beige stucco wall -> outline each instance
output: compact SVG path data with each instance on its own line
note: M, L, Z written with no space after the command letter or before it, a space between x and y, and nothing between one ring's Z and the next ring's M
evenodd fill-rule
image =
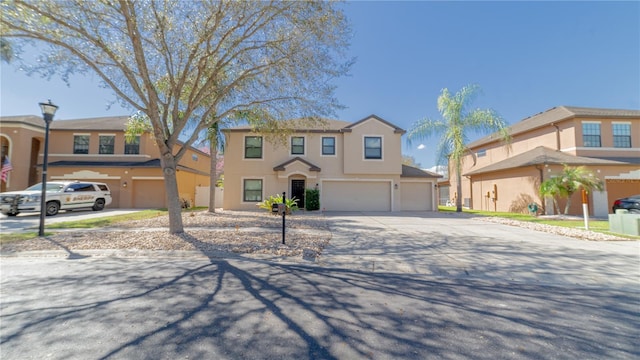
M486 156L474 158L469 154L464 157L462 169L463 174L506 159L511 156L523 153L539 146L544 146L555 150L558 146L558 139L560 149L567 154L590 157L640 157L640 119L615 119L571 118L557 123L558 133L555 126L549 125L516 135L512 138L510 148L497 141L471 148L474 154L479 150L486 149ZM527 201L535 201L540 204L549 202L539 198L538 191L540 180L540 170L532 166L524 168L499 171L494 173L473 175L473 184L468 177L462 176L462 199L469 198L471 207L475 209L518 212ZM623 187L624 191L614 191L614 195L608 195L610 188L601 193L591 194L589 198L591 215L603 216L607 214L615 198L631 195L636 182L625 180ZM584 148L582 140L582 125L584 121L596 121L600 123L602 147L597 148ZM612 124L616 122L631 123L632 149L613 148ZM603 181L605 176L614 177L639 168L636 164L624 166L593 166L587 167ZM449 166L450 180L450 198L455 199L457 182L452 162ZM571 214L582 214L582 209L580 193L572 196ZM561 171L562 166L547 166L543 169L543 180ZM486 193L490 190L495 182L499 190L498 200L494 201L492 196L487 198ZM566 202L561 201L560 206L562 211ZM610 184L616 183L610 180Z
M349 189L354 182L360 184L358 191L375 195L380 182L389 187L389 206L395 211L399 211L401 202L400 193L393 185L400 183L401 165L401 133L395 133L393 128L375 119L358 123L350 132L331 131L327 132L299 132L292 135L305 137L305 155L293 155L290 151L290 136L287 140L286 145L269 143L263 136L263 159L244 159L245 136L258 136L248 131L225 131L226 140L225 159L225 192L223 207L227 209L257 209L255 203L242 201L243 181L247 179L263 179L263 198L284 192L291 196L291 179L304 179L306 188L316 188L316 183L320 191L322 209L323 196L329 196L323 187L325 181L336 193L331 196L349 197ZM364 160L364 139L367 135L383 137L383 160ZM336 137L336 155L322 156L321 137ZM298 161L288 164L284 170L274 171L274 167L281 165L297 157L320 168L322 171L311 171L308 164ZM361 204L360 209L367 209L367 202ZM342 188L336 181L344 181ZM371 206L376 206L373 200Z
M6 124L0 123L0 136L2 143L7 145L8 153L3 155L8 156L14 171L9 172L7 182L2 182L1 187L1 191L10 191L21 190L40 181L41 177L40 173L36 169L36 159L32 157L32 153L31 149L33 145L41 149L44 142L44 130L27 124Z

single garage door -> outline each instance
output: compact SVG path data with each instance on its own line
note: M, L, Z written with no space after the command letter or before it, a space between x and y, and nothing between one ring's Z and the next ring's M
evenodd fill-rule
M134 180L133 206L135 208L167 208L166 201L164 181L160 180Z
M363 181L359 182L343 181L323 181L321 195L321 208L327 211L391 211L391 195L390 182L379 181Z
M401 199L401 206L403 211L433 211L432 192L431 193L432 183L402 182L400 183Z

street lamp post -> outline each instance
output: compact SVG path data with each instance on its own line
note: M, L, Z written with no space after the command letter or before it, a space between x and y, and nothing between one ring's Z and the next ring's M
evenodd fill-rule
M58 107L52 103L49 99L47 103L38 103L42 111L44 121L46 125L45 130L44 156L43 160L42 177L41 203L40 210L39 235L40 237L44 236L44 229L46 210L46 183L47 179L48 157L49 128Z

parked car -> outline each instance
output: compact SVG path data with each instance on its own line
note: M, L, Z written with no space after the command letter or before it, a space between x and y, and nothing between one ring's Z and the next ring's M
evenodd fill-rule
M639 195L635 195L615 200L612 208L614 214L617 209L625 209L629 211L629 213L640 213L640 193Z
M90 208L95 211L103 210L105 206L109 205L112 201L110 190L106 184L102 183L82 181L52 181L46 183L46 215L51 216L55 215L61 210L66 210L86 208ZM22 191L17 191L0 193L0 212L9 216L15 216L22 212L40 212L41 206L42 183L38 183Z

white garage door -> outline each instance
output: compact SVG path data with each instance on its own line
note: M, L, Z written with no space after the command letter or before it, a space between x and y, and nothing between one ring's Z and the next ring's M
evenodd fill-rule
M401 198L401 206L403 211L433 211L432 192L431 193L432 183L420 183L400 182Z
M360 182L340 181L324 181L322 186L320 207L327 211L391 211L391 197L390 182L364 181Z

